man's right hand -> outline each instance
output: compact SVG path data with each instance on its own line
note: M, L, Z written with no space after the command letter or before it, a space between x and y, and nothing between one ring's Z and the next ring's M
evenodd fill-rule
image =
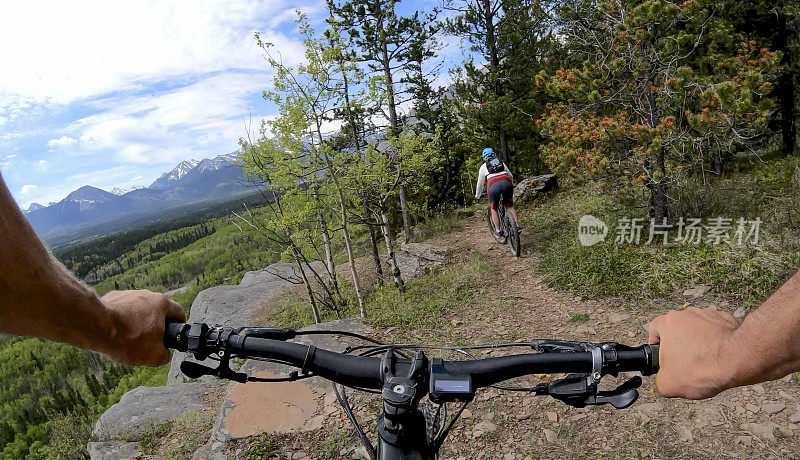
M170 357L168 349L164 346L163 341L166 319L185 322L185 315L182 307L162 294L144 290L134 291L112 291L101 297L101 301L109 310L113 318L114 332L105 344L101 344L101 352L106 353L112 359L126 365L136 365L159 366L168 362Z
M738 321L730 314L711 308L702 309L691 307L681 311L671 311L654 319L649 326L649 343L660 343L659 358L660 368L656 378L656 385L661 396L695 399L709 398L734 385L736 368L734 364L737 356L733 342L733 333L739 326Z

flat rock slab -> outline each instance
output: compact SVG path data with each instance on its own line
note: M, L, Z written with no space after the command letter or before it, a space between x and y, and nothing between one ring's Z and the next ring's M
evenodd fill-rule
M209 384L197 382L174 386L152 387L139 387L123 395L120 402L109 408L100 418L93 429L92 439L99 442L137 439L153 427L170 421L184 413L202 411L207 409L204 399L216 392L223 391L221 384Z
M291 382L250 382L233 386L228 396L231 406L231 410L224 419L224 427L233 439L247 437L263 432L272 433L284 433L300 429L318 410L321 395L299 381ZM254 376L265 378L275 378L281 376L262 371Z
M229 388L213 428L211 441L199 451L197 458L216 458L215 450L219 454L221 447L213 448L214 444L251 436L260 432L275 433L285 433L291 431L303 431L309 426L319 426L324 412L338 410L338 402L333 395L331 383L321 378L312 377L297 381L273 383L251 382L233 385ZM346 347L365 343L355 338L321 334L298 336L295 342L313 345L320 349L342 352ZM250 375L266 377L285 377L294 367L254 360L248 360L239 370ZM299 331L335 330L369 335L373 330L364 324L360 318L348 318L303 328Z
M440 246L423 243L407 243L402 245L400 250L396 254L396 259L404 280L412 279L421 275L431 268L442 264L445 260L448 248L444 246ZM389 268L388 261L386 261L386 273L390 273Z
M282 293L286 289L301 281L295 264L289 263L275 263L262 270L247 272L239 285L227 285L217 286L204 290L198 294L192 305L188 322L203 322L212 325L246 326L253 325L253 315L262 303ZM180 371L179 366L186 358L186 353L175 351L173 355L167 381L168 385L186 382L186 378ZM217 379L205 376L199 380L209 382ZM314 263L315 268L321 269L322 265L318 263ZM195 360L190 357L190 362Z
M91 442L86 446L91 460L131 460L141 458L140 446L138 442L112 441L108 442Z

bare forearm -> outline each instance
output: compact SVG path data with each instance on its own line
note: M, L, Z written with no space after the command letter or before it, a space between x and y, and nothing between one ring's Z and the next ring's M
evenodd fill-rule
M57 340L81 347L103 351L104 338L115 332L111 314L92 289L83 284L50 255L14 202L0 177L0 239L3 243L0 247L0 332Z
M731 338L733 352L731 375L734 386L755 383L779 378L796 371L800 370L800 309L800 272L798 272L756 310L749 314L740 327L735 330Z

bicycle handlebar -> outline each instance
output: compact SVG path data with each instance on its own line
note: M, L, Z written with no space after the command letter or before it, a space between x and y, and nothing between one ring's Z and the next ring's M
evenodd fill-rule
M277 336L279 340L248 335L249 329L211 328L204 324L194 324L167 322L164 340L167 347L202 355L223 352L230 356L277 360L301 369L303 373L312 373L342 385L373 389L380 389L383 383L382 359L338 353L302 344L282 341L293 336L294 331L287 329L259 329L260 335ZM442 361L441 365L447 374L470 377L475 388L488 386L513 378L531 374L574 373L592 374L598 371L594 353L590 351L572 351L568 352L542 352L460 361ZM658 345L647 345L602 349L604 344L598 344L602 363L596 381L603 375L615 375L620 372L641 372L644 376L656 373L658 369ZM397 374L410 372L414 360L396 359ZM199 337L197 333L189 333L195 329L199 331L205 329L205 337Z

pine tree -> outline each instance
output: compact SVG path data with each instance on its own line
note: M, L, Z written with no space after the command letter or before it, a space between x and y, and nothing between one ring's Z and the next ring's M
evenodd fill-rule
M771 90L770 76L776 65L777 54L741 41L735 55L727 52L729 24L714 15L714 1L694 0L678 5L664 0L587 2L582 0L570 0L562 3L560 32L580 67L558 70L548 79L541 78L558 102L550 105L541 126L551 139L546 147L548 162L557 173L570 178L593 176L610 171L648 189L648 215L660 221L669 216L669 187L679 176L706 171L713 157L745 148L762 138L773 106L767 96ZM707 70L693 66L693 58L704 53Z

